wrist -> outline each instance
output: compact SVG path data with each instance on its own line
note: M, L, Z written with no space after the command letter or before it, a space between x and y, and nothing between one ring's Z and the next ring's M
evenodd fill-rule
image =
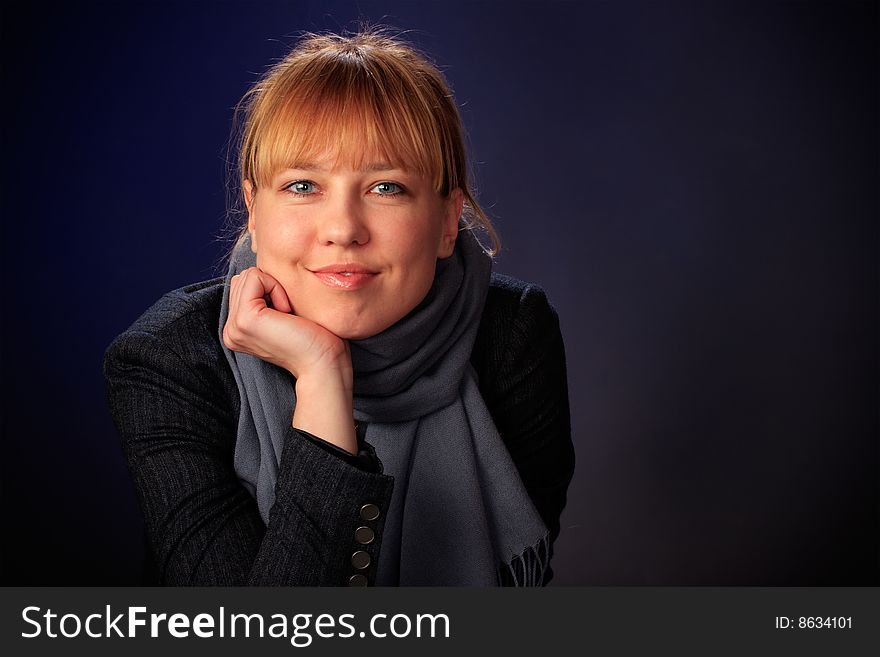
M358 449L353 417L353 404L350 377L346 377L344 372L331 370L322 372L313 372L309 375L300 377L296 383L296 405L291 423L293 427L307 432L339 447L352 454L357 454Z
M309 370L300 374L295 380L295 387L297 398L301 396L326 395L343 394L351 402L352 390L352 378L350 373L336 367L323 367Z
M338 339L330 347L315 349L316 353L290 355L287 359L284 366L297 380L318 381L334 380L341 377L345 380L346 376L350 381L352 369L350 354L346 342Z

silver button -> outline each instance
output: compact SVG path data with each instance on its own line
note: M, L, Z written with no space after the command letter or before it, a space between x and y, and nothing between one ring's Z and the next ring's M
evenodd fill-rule
M367 577L362 574L355 574L350 577L348 584L351 587L367 587L368 583Z
M360 570L362 570L368 567L371 561L370 556L367 552L363 551L357 551L352 554L351 558L351 562L354 567Z
M362 526L357 528L355 534L355 539L357 543L364 545L370 544L374 540L375 536L374 532L370 527Z
M361 518L368 521L374 520L378 518L380 514L379 508L374 504L366 504L361 507L360 512Z

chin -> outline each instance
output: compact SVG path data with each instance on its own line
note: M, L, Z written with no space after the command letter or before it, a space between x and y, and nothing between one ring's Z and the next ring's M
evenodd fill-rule
M372 331L364 327L354 326L350 323L328 321L327 323L322 325L330 331L340 338L347 340L358 340L368 338L380 331Z
M359 317L333 315L309 318L340 338L347 340L359 340L371 337L381 332L390 326L374 319Z
M338 337L346 340L353 341L362 340L371 337L381 331L371 332L370 331L362 332L353 331L351 332L342 331L339 333L337 333Z

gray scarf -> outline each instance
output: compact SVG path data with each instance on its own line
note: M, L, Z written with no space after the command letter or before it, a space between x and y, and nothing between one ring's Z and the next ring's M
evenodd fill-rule
M426 586L493 586L503 582L522 586L541 585L548 560L548 532L533 505L479 391L477 377L469 362L488 290L491 262L470 230L462 230L451 258L438 261L433 286L421 304L402 320L374 337L350 342L354 375L354 413L356 421L368 423L365 438L395 481L383 535L377 573L377 585ZM256 499L264 522L268 521L282 448L295 406L294 380L287 371L252 356L231 351L223 347L238 386L241 403L234 463L238 477ZM219 325L221 336L228 314L229 285L233 275L256 264L248 239L235 250L226 280Z

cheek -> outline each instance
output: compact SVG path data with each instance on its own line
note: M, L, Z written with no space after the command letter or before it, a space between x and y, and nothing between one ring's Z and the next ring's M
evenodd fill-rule
M417 214L422 219L414 221L412 216L406 225L399 228L390 239L395 240L397 249L409 263L416 264L436 261L443 231L443 218L434 207L421 209Z
M257 253L258 257L262 255L265 262L273 262L282 261L287 262L299 260L305 252L309 243L308 235L301 229L297 229L297 223L290 221L279 221L275 222L267 222L259 226L257 232L259 248Z
M407 290L407 302L417 304L429 290L434 280L437 258L437 245L433 241L433 236L422 235L419 239L409 241L402 250L400 261L402 273L404 277L403 284Z
M301 233L285 227L272 229L267 225L264 230L258 230L259 246L256 255L256 266L277 280L281 285L295 309L308 304L308 295L303 294L304 285L309 282L304 276L305 272L302 268L307 262L307 242Z

